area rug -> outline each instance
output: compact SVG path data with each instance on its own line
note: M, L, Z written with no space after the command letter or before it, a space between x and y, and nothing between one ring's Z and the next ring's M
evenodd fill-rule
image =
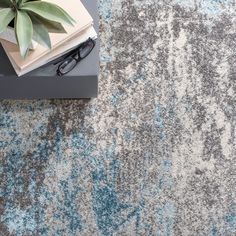
M89 100L60 100L0 101L0 236L62 236L93 235L202 236L236 236L236 65L236 8L234 0L100 0L100 7L101 66L98 98Z

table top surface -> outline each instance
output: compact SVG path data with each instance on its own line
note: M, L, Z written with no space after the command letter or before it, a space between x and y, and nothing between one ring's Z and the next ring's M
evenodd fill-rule
M96 75L97 76L99 72L99 40L96 40L96 45L95 47L88 57L83 60L77 65L75 69L63 77L86 76ZM9 78L14 79L18 78L13 68L2 47L0 45L0 78ZM50 65L46 65L26 74L26 75L19 77L20 79L22 78L47 77L56 77L56 72L57 66ZM81 0L93 18L94 20L94 26L98 34L99 26L98 28L99 23L99 20L97 10L97 1L91 0Z
M75 69L66 75L62 76L63 77L56 76L56 68L52 67L52 65L48 66L44 66L20 77L17 76L13 68L2 47L0 47L0 99L38 99L71 98L75 99L80 98L86 98L97 97L98 91L99 58L99 41L97 38L95 47L93 50L88 56L77 65ZM97 32L99 31L99 21L97 4L97 0L81 0L93 18L94 20L94 26Z

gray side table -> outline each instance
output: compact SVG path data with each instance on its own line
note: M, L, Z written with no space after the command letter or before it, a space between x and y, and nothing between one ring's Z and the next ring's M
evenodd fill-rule
M50 66L44 66L18 78L15 73L2 47L0 45L0 99L40 99L63 98L91 98L97 96L98 88L99 62L99 41L97 38L95 47L89 56L80 62L74 70L65 76L61 77L55 76L56 67ZM81 0L94 19L95 28L98 34L99 26L99 19L98 14L97 1L91 0Z

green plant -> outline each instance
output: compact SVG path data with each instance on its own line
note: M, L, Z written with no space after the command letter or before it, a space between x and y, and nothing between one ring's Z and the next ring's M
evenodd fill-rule
M25 58L27 55L31 41L33 39L42 45L48 48L51 48L51 43L49 35L49 32L65 33L66 32L62 24L68 24L73 25L74 21L69 15L69 14L57 5L47 2L39 0L0 0L0 33L4 31L8 25L14 21L14 29L21 56Z

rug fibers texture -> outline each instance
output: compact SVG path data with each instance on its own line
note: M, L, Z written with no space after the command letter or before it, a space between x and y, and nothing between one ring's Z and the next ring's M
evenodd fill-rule
M0 236L61 236L94 235L201 236L236 236L236 230L236 56L236 11L235 0L100 0L101 72L99 87L99 98L90 100L0 101Z

